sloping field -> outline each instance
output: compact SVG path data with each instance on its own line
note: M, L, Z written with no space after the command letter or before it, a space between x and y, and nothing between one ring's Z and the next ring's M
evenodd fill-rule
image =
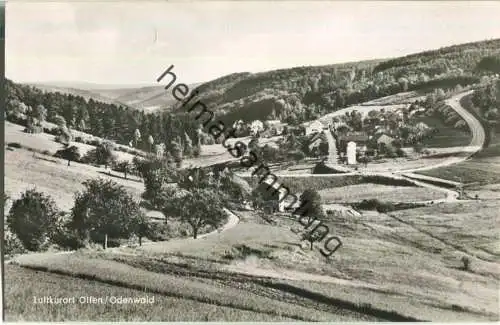
M52 154L63 148L63 145L54 141L55 136L46 133L32 134L23 132L24 127L16 124L5 121L5 143L16 142L27 148L43 150L47 150ZM235 159L222 144L216 144L212 145L202 145L200 157L186 159L182 162L186 166L192 165L195 166L202 166ZM77 146L82 156L86 154L90 150L95 148L94 146L77 142L72 142L71 145ZM115 150L114 153L118 160L127 160L132 161L134 155L123 151ZM89 140L92 139L103 140L98 137L93 136L76 130L72 130L73 135L81 137ZM55 127L56 125L45 122L44 127ZM129 149L133 148L121 145L116 146Z
M437 129L439 132L432 136L423 140L423 145L427 148L435 149L440 148L461 147L466 147L470 144L472 137L470 133L465 131L454 128L454 127L445 125L442 121L437 118L433 117L421 117L416 120L416 122L424 122L429 127ZM437 150L430 150L435 151Z
M228 270L272 276L288 278L285 274L307 272L310 280L316 278L312 274L331 277L332 281L316 286L304 284L308 289L321 287L332 297L339 297L338 278L348 283L342 292L352 301L367 303L356 291L350 291L353 286L383 293L374 306L385 309L394 309L399 312L410 316L427 315L426 319L442 320L461 319L498 319L498 281L500 277L498 242L496 226L500 220L498 212L500 201L456 203L402 211L388 215L373 212L365 213L360 217L334 218L328 224L332 234L342 237L343 245L328 262L318 253L319 245L312 251L300 248L300 240L289 228L303 228L297 221L271 217L277 222L277 226L261 225L251 226L249 217L243 218L246 222L216 237L194 243L181 244L177 242L158 243L153 246L144 247L142 251L159 256L171 254L209 261L219 261L230 265ZM461 256L468 256L472 261L470 271L462 270ZM297 274L296 280L305 279L302 275Z
M48 150L52 154L63 148L63 145L54 141L55 136L46 133L32 134L23 132L24 127L19 125L8 122L5 122L5 143L16 142L26 147L41 150ZM86 154L90 150L94 148L94 146L89 145L77 142L73 142L70 144L77 146L82 156ZM134 156L131 154L115 150L114 152L118 160L129 160L131 161ZM76 136L80 136L78 131L73 131Z
M143 183L135 180L125 180L116 172L112 172L112 175L118 175L121 177L115 177L107 175L104 168L98 168L83 164L73 163L68 167L64 160L49 157L38 154L34 156L32 153L22 149L16 149L15 151L5 150L5 191L12 199L16 199L27 189L35 187L39 190L51 195L55 200L58 207L64 210L68 210L72 208L74 200L74 193L83 189L82 182L90 178L109 178L122 185L138 200L144 189Z

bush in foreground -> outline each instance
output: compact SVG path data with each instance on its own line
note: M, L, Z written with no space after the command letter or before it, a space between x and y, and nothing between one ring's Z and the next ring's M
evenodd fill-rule
M5 256L11 256L13 255L25 253L26 251L23 244L16 235L9 230L6 230L4 234L4 248L3 246Z
M57 219L58 210L55 203L51 197L34 189L30 189L23 193L20 199L14 201L7 217L7 225L19 239L25 248L31 251L38 251L47 241L51 231L56 223Z

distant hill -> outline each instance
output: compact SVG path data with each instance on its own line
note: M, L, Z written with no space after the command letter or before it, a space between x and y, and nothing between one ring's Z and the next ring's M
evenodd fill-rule
M161 108L165 109L174 105L176 100L170 91L165 91L164 86L135 86L125 85L121 86L117 85L103 85L81 82L52 82L48 83L34 83L26 84L47 92L59 92L65 94L70 94L76 96L81 96L87 100L91 98L97 101L122 106L126 106L132 108L149 112L155 111ZM199 84L188 85L191 89L198 86Z
M35 87L45 92L55 93L58 92L64 94L70 94L75 96L79 96L83 97L87 101L91 98L96 101L99 101L104 103L113 104L121 106L131 106L127 104L119 101L118 101L94 91L78 88L67 87L52 85L37 83L32 84L26 84L26 85Z
M178 101L172 96L172 92L165 90L164 86L148 86L146 87L135 88L107 89L100 89L102 90L93 89L92 92L97 93L102 96L104 96L118 102L125 103L131 107L148 112L155 111L161 108L166 109L171 107ZM196 88L199 84L188 85L190 89Z
M137 84L133 85L129 84L101 84L88 82L72 81L47 81L43 82L27 83L25 84L40 85L53 86L63 88L71 88L87 90L106 89L132 89L144 87L153 85L149 84Z

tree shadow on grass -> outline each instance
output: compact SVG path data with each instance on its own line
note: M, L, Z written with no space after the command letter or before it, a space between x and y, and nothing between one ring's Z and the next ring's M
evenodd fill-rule
M98 173L108 176L125 180L130 181L136 182L138 183L142 183L142 181L140 180L135 179L131 178L125 178L124 176L113 174L110 172L108 172L98 171Z
M289 242L283 241L279 241L276 243L284 244L288 246L295 246L301 248L301 246L300 242Z
M61 164L61 162L55 159L51 159L38 156L34 156L35 159L42 160L58 164Z

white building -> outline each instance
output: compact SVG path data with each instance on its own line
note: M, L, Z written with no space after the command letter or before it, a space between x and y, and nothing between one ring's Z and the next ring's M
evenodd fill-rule
M269 120L264 123L265 127L270 130L273 135L281 135L286 124L283 123L279 120Z
M356 142L352 141L347 143L347 151L346 153L347 155L347 164L351 165L356 164Z
M306 126L306 135L309 135L315 133L322 132L324 128L324 124L318 121L313 121L315 122L312 122Z

